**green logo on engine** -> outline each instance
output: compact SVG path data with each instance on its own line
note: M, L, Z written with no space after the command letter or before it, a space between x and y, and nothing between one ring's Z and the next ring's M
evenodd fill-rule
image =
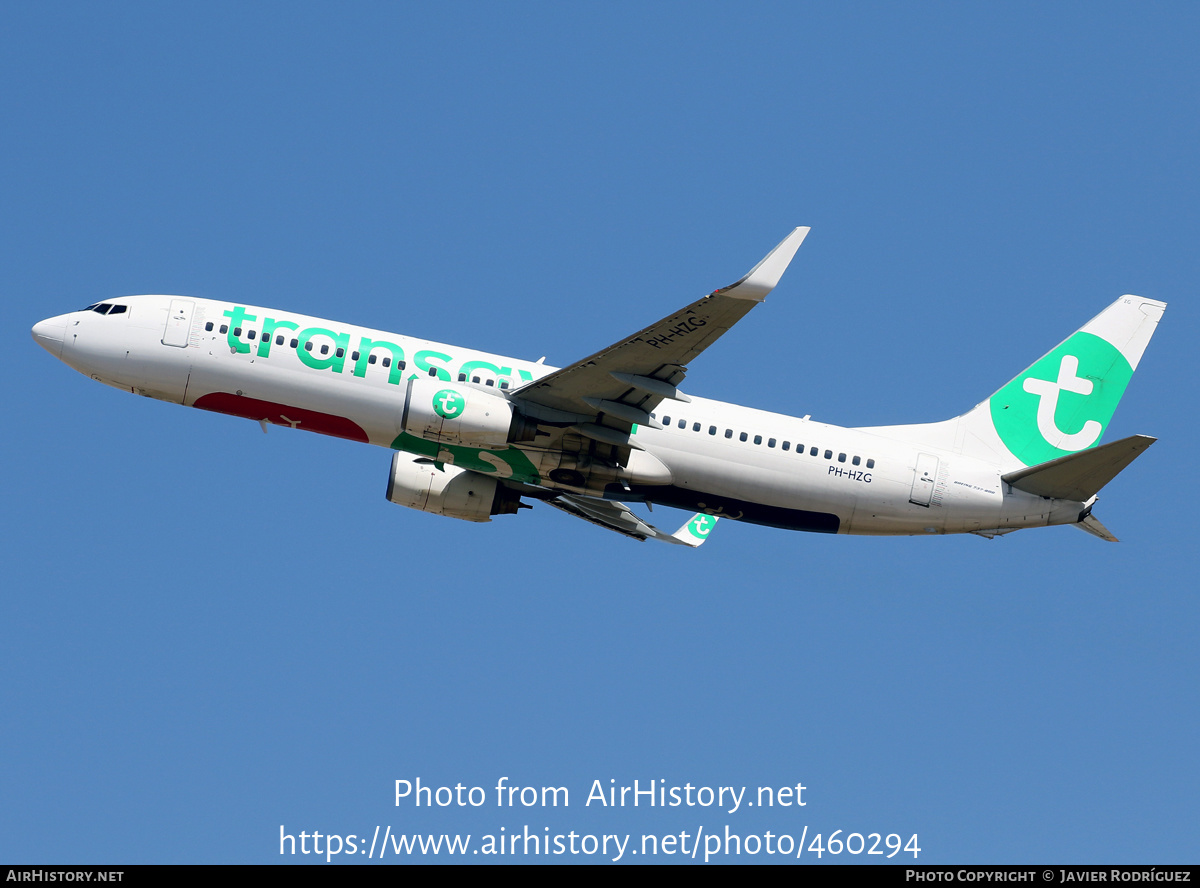
M433 398L433 406L436 413L444 419L451 420L460 416L465 408L465 399L456 391L449 389L444 389L435 394Z
M1134 371L1116 347L1094 334L1079 332L1042 358L990 398L990 411L995 429L1007 448L1026 465L1034 465L1086 449L1099 442Z

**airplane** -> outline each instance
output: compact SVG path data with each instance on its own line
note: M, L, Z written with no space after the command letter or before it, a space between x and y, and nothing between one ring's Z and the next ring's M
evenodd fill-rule
M627 537L695 547L706 541L719 518L801 531L871 535L932 535L970 533L989 538L1030 527L1070 524L1106 541L1117 540L1091 512L1101 489L1156 440L1144 434L1098 443L1165 309L1165 303L1126 294L971 410L943 422L849 428L698 397L680 391L690 363L772 292L810 230L799 226L745 276L618 342L563 368L252 305L185 296L145 295L116 298L41 321L31 331L36 342L67 365L99 382L144 396L277 426L289 427L386 447L393 451L386 499L413 509L478 523L542 502ZM674 534L655 527L629 507L638 503L686 509L695 513Z

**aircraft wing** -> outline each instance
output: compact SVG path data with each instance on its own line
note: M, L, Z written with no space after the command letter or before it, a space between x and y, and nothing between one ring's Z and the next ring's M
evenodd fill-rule
M705 541L718 520L716 516L696 513L674 535L664 532L643 521L624 503L577 495L564 494L546 501L552 506L590 522L638 540L654 539L669 543L697 547Z
M628 440L633 423L659 427L648 415L664 397L688 401L676 388L686 374L688 362L703 351L767 296L774 288L810 229L798 226L742 279L709 295L597 353L528 384L511 393L529 415L551 422L573 426L584 435L617 446L636 446Z

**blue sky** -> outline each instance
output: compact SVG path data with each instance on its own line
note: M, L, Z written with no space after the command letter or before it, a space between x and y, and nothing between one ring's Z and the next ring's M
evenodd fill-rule
M364 835L379 825L401 832L697 833L918 833L923 863L1195 861L1200 730L1194 569L1195 399L1186 369L1196 322L1200 15L1191 4L651 4L61 4L0 7L0 288L11 325L0 358L6 414L0 680L0 859L16 862L278 862L278 830ZM261 304L560 365L582 357L741 275L796 224L813 229L777 291L690 368L688 392L850 426L940 419L970 408L1124 292L1171 303L1107 435L1153 434L1161 440L1103 493L1096 513L1124 542L1111 546L1066 527L997 538L834 538L724 523L701 551L631 542L543 507L479 527L406 510L385 502L386 451L137 399L89 381L37 348L28 333L33 322L116 294L176 293ZM704 786L805 785L803 809L613 809L582 805L594 780ZM491 788L502 775L512 784L568 786L569 809L395 808L394 780ZM663 526L686 516L659 508Z

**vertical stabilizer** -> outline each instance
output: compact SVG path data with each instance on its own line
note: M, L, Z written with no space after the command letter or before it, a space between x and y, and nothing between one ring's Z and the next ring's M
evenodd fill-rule
M867 430L994 461L1005 471L1040 464L1091 448L1100 441L1167 305L1162 302L1126 294L968 413L945 422L871 429Z

